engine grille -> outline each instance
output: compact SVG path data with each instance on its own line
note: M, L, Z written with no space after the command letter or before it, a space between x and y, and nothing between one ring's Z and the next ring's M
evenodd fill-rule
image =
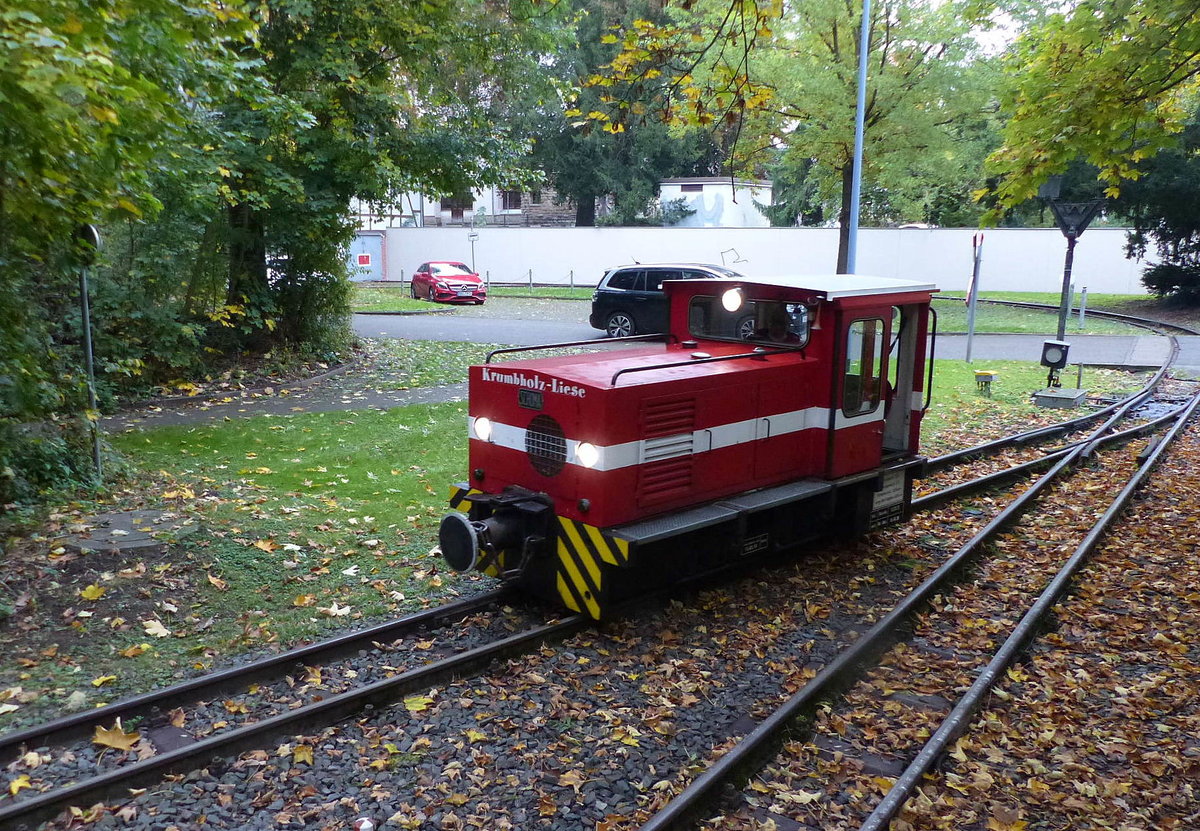
M566 459L566 442L564 432L556 420L546 414L539 414L532 419L526 431L525 442L526 452L535 471L545 476L555 476L563 469Z

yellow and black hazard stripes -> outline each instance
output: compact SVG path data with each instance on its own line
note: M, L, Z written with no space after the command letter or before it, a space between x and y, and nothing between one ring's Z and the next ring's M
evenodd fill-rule
M471 488L464 484L460 483L451 486L449 504L452 509L458 511L465 513L469 512L470 505L467 501L467 497L474 494L482 493L481 491Z
M467 497L484 492L470 487L464 483L460 483L451 486L449 504L452 509L469 515L471 506ZM483 567L477 570L492 577L499 577L501 573L501 563L497 562L495 558L487 557Z
M600 618L604 566L624 566L628 560L629 546L627 541L615 539L590 525L559 517L559 531L557 544L558 572L556 576L557 589L562 602L572 610L585 613L596 619Z

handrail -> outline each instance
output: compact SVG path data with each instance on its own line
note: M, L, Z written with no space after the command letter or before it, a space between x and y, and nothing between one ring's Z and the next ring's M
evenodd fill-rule
M628 373L648 371L698 364L749 358L756 358L763 357L768 354L775 354L789 352L802 352L802 347L791 348L758 346L753 352L722 356L712 356L701 358L691 358L687 360L668 363L623 368L615 372L610 379L610 386L615 386L619 376Z
M588 345L593 346L615 342L641 341L666 338L671 340L674 336L667 333L652 333L643 335L635 335L605 339L601 341L596 339L529 346L509 347L493 350L486 356L484 364L490 363L494 356L501 354Z
M930 303L929 312L933 320L932 330L928 334L929 353L927 359L926 395L922 413L927 411L931 403L933 379L934 360L936 348L936 341L938 316L936 311Z

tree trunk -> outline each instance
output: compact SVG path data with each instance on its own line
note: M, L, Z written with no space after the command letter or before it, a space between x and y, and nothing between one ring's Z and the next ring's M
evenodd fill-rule
M576 221L575 223L577 227L591 227L595 226L596 215L595 204L596 198L594 193L587 193L578 195L576 209Z
M848 273L848 266L850 231L850 207L853 185L853 166L846 166L841 170L842 184L841 205L839 211L839 243L837 257L836 273L841 274Z
M265 345L257 342L264 340L268 333L265 321L273 316L274 311L268 279L266 258L265 227L261 213L245 202L229 207L228 214L230 228L229 249L229 277L226 303L231 306L242 306L246 314L240 321L244 332L247 328L247 345Z

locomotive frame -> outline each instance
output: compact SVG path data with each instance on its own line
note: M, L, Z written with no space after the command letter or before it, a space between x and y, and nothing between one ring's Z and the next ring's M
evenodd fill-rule
M850 275L824 277L674 281L664 284L671 309L667 341L593 354L493 362L496 357L576 344L498 350L470 371L469 435L471 480L455 484L439 536L443 556L455 570L477 569L579 613L599 619L619 601L724 568L748 557L773 555L821 537L855 535L908 517L912 487L926 460L919 453L920 420L928 404L932 364L928 334L936 318L930 307L932 284ZM749 314L760 324L747 341L734 334Z

